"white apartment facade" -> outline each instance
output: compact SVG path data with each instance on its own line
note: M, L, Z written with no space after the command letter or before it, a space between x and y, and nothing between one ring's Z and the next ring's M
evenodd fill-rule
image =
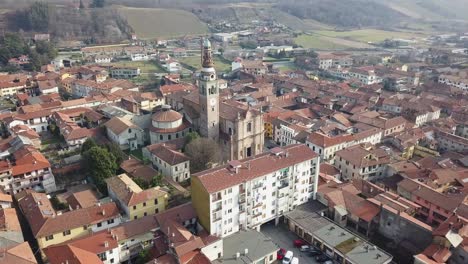
M213 235L225 237L247 228L259 230L262 224L274 220L277 224L280 217L311 199L315 199L318 182L318 176L320 160L318 155L302 144L272 149L270 153L265 153L240 161L231 161L228 166L219 167L199 173L192 178L192 202L202 225ZM216 179L222 181L221 186L213 188L212 182Z

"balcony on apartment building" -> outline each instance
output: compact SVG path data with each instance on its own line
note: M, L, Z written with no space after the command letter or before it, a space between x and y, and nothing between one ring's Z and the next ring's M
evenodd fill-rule
M218 194L212 194L212 202L216 202L221 200L222 198L221 193L216 193Z

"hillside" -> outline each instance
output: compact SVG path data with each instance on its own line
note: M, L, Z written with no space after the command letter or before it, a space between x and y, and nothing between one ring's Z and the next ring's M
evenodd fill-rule
M431 20L453 19L464 20L468 20L468 4L466 0L394 0L390 1L386 0L373 0L378 3L386 6L392 9L402 13L410 17L418 19Z
M296 0L292 4L290 0L279 0L276 7L281 10L302 19L312 19L325 24L337 26L345 28L372 27L386 27L394 25L407 17L406 15L378 2L366 0Z
M172 37L186 35L190 35L203 34L208 32L207 26L202 22L193 14L184 10L170 9L142 8L118 7L118 12L129 24L137 35L141 38Z
M11 10L3 14L4 27L9 31L15 32L22 31L32 34L35 33L49 33L57 40L81 40L92 44L119 42L129 38L132 30L124 19L112 8L86 9L76 9L70 6L47 4L44 2L33 2L35 3L27 7Z

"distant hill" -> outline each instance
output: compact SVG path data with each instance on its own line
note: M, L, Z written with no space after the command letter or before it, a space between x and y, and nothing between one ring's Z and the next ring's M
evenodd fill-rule
M428 20L443 20L447 19L468 20L468 0L390 0L372 0L378 3L400 12L413 18Z
M281 10L302 19L312 19L322 23L346 28L367 27L382 27L395 25L408 16L379 2L368 0L298 0L294 1L286 0L279 0L276 7Z

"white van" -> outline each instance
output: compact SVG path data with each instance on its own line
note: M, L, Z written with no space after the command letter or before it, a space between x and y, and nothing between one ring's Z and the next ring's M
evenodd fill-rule
M291 260L291 264L299 264L299 259L297 257L293 257L292 262Z
M291 262L293 258L293 252L291 251L287 251L283 258L282 263L283 264L291 264Z

